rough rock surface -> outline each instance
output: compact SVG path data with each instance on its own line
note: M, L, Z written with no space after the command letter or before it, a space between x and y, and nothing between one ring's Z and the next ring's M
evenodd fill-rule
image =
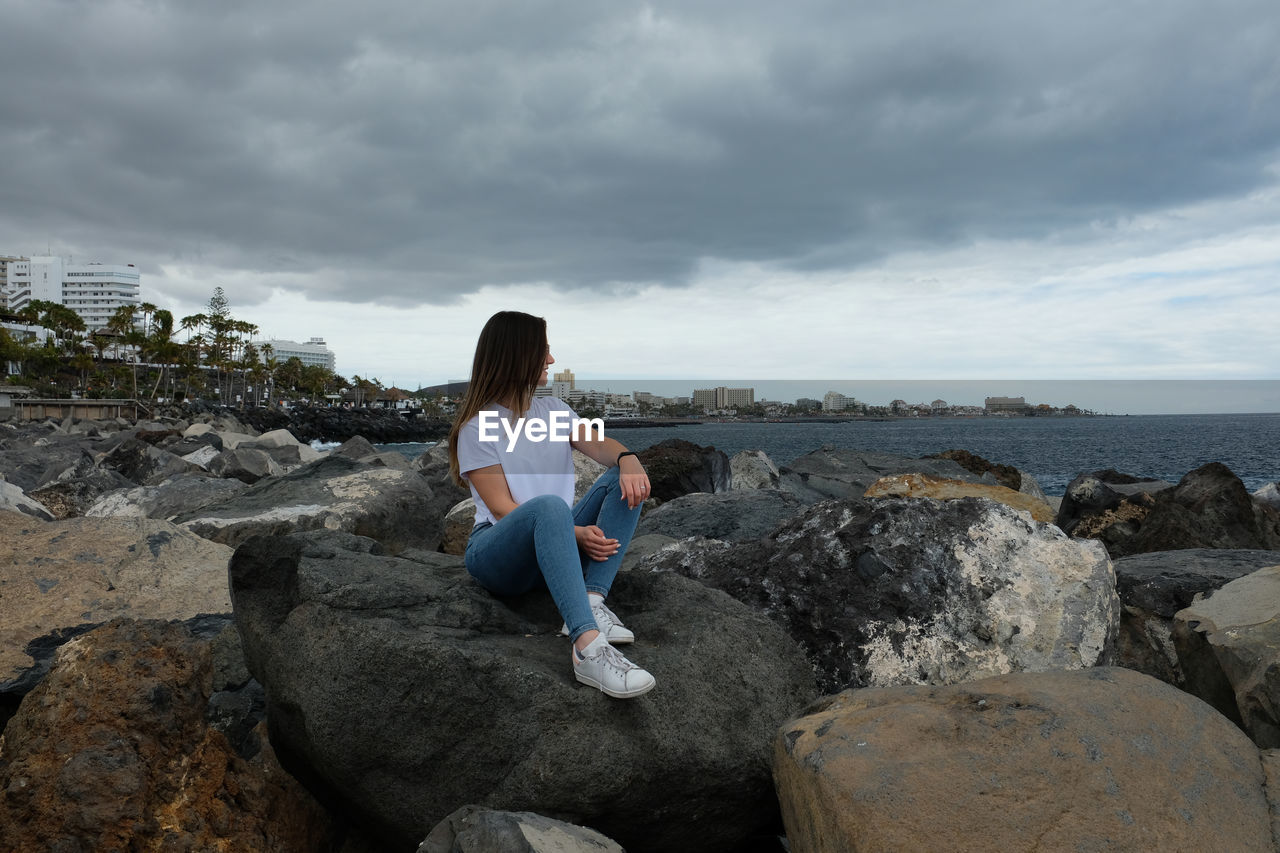
M912 687L850 691L818 701L804 716L781 727L775 742L775 775L792 853L838 850L1025 850L1050 851L1151 850L1272 850L1274 845L1260 753L1240 731L1202 702L1152 678L1120 668L1097 668L1079 672L1021 673L946 687Z
M420 474L383 467L371 467L337 454L286 474L259 482L230 500L178 516L176 522L205 538L235 546L256 535L280 535L298 530L323 529L343 530L376 539L394 551L410 546L436 549L443 533L443 516L432 516L432 491Z
M44 505L30 498L17 486L0 479L0 510L22 513L44 521L51 521L55 518Z
M655 444L637 453L650 479L653 497L661 501L669 500L694 492L714 493L728 491L731 485L729 461L727 455L713 447L703 447L682 439L670 438Z
M634 852L683 849L693 837L704 851L734 850L753 836L777 829L776 800L769 777L769 749L775 727L815 696L808 665L798 649L770 622L717 591L671 574L621 572L610 601L639 638L628 655L655 674L658 686L639 699L619 703L573 680L568 642L557 633L562 622L545 592L502 602L479 589L454 557L414 550L397 557L380 556L376 542L333 532L255 538L238 549L230 563L235 611L249 668L268 691L273 744L310 770L308 783L337 792L342 802L379 828L386 844L409 848L455 809L470 803L496 809L537 807L545 814L593 827ZM599 765L605 755L608 771L583 770ZM502 725L477 724L477 714Z
M210 473L222 478L235 479L248 485L254 484L263 479L282 474L284 469L267 451L243 443L238 447L225 449L207 461L204 466Z
M226 572L231 549L198 537L170 523L148 519L74 519L49 523L11 512L0 512L0 602L0 692L26 693L44 671L26 650L30 644L85 624L96 624L118 617L164 619L186 619L202 613L230 613L230 602Z
M1034 520L1043 523L1053 523L1054 513L1045 501L1000 485L972 483L946 478L933 477L921 474L901 474L882 478L871 485L863 496L868 498L899 497L928 498L942 500L950 500L971 497L987 498L1017 510L1028 512Z
M731 489L769 489L778 487L780 472L773 462L762 450L742 450L730 459Z
M1117 589L1122 608L1115 663L1142 672L1181 688L1185 688L1185 679L1178 661L1173 639L1173 619L1177 612L1191 605L1197 595L1207 594L1230 582L1267 566L1280 565L1280 551L1188 549L1128 556L1114 561Z
M433 518L440 519L441 525L447 512L459 502L470 497L470 492L467 487L456 484L449 475L449 462L447 441L441 441L411 461L411 468L419 473L425 480L431 489L432 495L427 503L424 518Z
M190 463L139 438L127 438L98 461L98 467L116 471L131 482L140 485L155 485L177 474L199 471L199 467Z
M643 516L637 527L636 535L660 534L677 539L694 536L733 542L747 542L767 536L784 522L801 514L807 506L795 495L775 489L733 490L718 494L694 493L663 503Z
M1255 501L1270 506L1280 511L1280 484L1274 483L1270 483L1254 492L1252 496Z
M1175 615L1174 641L1186 679L1186 689L1213 705L1240 725L1261 748L1280 748L1280 563L1251 573L1231 582Z
M125 850L238 850L315 851L331 847L336 839L331 821L311 796L280 767L264 737L261 752L249 762L236 755L223 735L204 723L212 670L209 646L178 625L118 619L63 646L48 677L27 697L5 729L0 754L0 849L68 851Z
M418 849L417 853L624 853L621 846L593 830L527 812L495 811L468 804L456 811L435 827Z
M13 431L0 440L0 475L7 481L16 485L29 495L33 491L58 480L60 476L82 464L93 467L91 451L86 450L83 439L48 434L43 430L28 428Z
M446 554L460 556L464 554L471 531L474 527L476 506L473 498L469 498L459 503L449 510L444 519L444 532L439 550Z
M223 479L201 474L182 474L156 486L141 486L109 493L101 497L84 512L85 517L117 517L126 516L168 519L183 513L193 512L205 506L228 500L244 491L248 486L236 479Z
M823 502L781 528L768 540L737 545L709 540L686 540L667 547L641 562L643 568L678 572L723 590L774 619L806 650L825 693L853 686L956 682L1013 671L1081 668L1110 662L1119 609L1110 561L1098 543L1069 539L1054 526L1035 523L1012 509L982 498L944 502L896 499Z
M972 482L997 483L991 474L981 476L971 473L952 460L938 459L920 459L877 452L824 447L799 457L781 469L779 487L797 495L808 503L831 499L860 498L872 484L883 477L900 474L917 473Z
M1241 481L1224 465L1214 462L1203 466L1185 475L1175 488L1162 491L1155 495L1153 508L1137 532L1110 549L1114 556L1191 548L1252 549L1280 550L1280 511L1264 504L1254 502Z
M956 462L966 470L979 476L990 473L999 485L1014 491L1021 491L1023 474L1013 466L995 463L964 449L953 449L924 457L932 459L948 459Z

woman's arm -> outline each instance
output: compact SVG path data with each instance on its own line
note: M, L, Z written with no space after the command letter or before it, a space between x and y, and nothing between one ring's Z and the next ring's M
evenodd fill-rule
M615 439L605 437L601 434L597 437L589 437L579 440L571 440L571 446L602 465L619 468L619 481L623 497L628 503L628 508L633 508L644 502L650 495L651 490L648 476L637 456L631 455L618 459L619 454L626 452L627 448ZM592 436L591 431L586 431L588 436Z
M499 520L516 508L517 504L512 497L502 466L498 464L465 472L466 476L475 488L484 504L495 518Z

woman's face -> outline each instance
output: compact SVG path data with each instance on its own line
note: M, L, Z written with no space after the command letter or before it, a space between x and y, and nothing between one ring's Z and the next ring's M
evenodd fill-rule
M538 385L546 385L548 382L548 367L556 362L551 353L549 344L547 345L545 356L545 361Z

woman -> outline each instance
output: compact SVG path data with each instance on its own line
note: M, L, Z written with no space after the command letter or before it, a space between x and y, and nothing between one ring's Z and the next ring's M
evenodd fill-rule
M641 504L649 495L651 484L637 456L600 432L548 435L547 429L577 416L557 397L533 397L534 386L547 383L547 368L554 363L547 340L545 319L518 312L498 312L485 324L476 347L469 390L449 436L451 473L457 483L469 485L476 507L476 520L465 553L467 570L484 588L497 595L520 595L544 581L565 621L561 630L573 640L571 656L576 679L616 698L633 698L651 690L656 683L651 674L628 661L614 646L634 641L634 636L604 603L638 521ZM609 468L574 506L574 472L571 447Z

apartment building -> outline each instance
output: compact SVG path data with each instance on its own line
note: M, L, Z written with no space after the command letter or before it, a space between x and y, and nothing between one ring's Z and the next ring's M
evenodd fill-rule
M99 263L73 264L58 256L34 256L29 259L9 259L7 263L7 283L8 311L18 312L35 300L58 303L74 310L84 321L88 332L99 331L107 326L111 318L120 307L141 304L139 272L134 265L103 264Z
M274 357L279 363L283 363L294 357L298 358L304 366L315 365L324 367L331 371L335 371L336 361L335 353L330 350L322 337L311 337L307 343L301 343L290 340L276 339L254 342L260 353L269 344L272 348Z

